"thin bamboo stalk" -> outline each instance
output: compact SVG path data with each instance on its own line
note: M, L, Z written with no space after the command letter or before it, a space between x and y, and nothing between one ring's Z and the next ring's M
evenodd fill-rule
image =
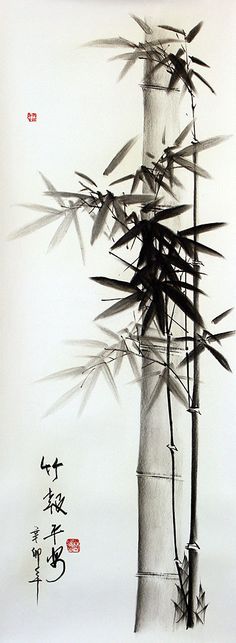
M175 472L176 466L175 457L177 449L175 444L174 425L172 409L170 385L170 360L171 356L170 339L171 341L170 329L168 323L168 298L166 298L166 323L167 345L166 349L167 355L166 364L167 362L167 384L166 388L170 435L170 442L169 447L171 458L171 472L172 492L171 496L172 508L173 535L173 539L175 562L180 586L186 610L188 609L187 599L183 585L179 558L178 537L177 526L176 503L176 487Z
M198 468L199 432L200 379L200 360L197 350L199 328L196 322L194 324L194 349L195 353L194 357L193 378L192 414L191 447L191 499L190 518L189 553L189 586L188 605L187 628L193 628L195 623L196 600L198 587L198 536L197 513ZM193 197L193 225L196 226L198 222L198 181L197 174L194 172ZM194 252L194 263L197 273L193 280L193 284L197 289L199 286L199 264L198 253L195 247ZM195 310L199 312L199 293L194 291L193 301ZM197 165L197 153L193 154L193 163ZM194 105L192 96L192 109L194 118ZM194 125L194 137L196 141L196 131ZM197 235L194 233L194 240L197 241Z

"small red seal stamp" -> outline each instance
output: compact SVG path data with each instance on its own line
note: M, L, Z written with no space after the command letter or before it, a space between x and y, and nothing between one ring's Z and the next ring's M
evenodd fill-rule
M79 539L75 538L69 538L66 540L66 544L68 552L73 553L79 553L80 551L80 543Z
M27 118L30 122L34 122L37 121L37 113L32 113L28 112L27 114Z

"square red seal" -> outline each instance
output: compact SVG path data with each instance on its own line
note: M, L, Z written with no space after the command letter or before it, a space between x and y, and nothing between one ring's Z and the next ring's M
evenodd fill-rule
M30 122L34 122L37 121L37 113L32 113L28 112L27 114L27 118Z
M79 553L80 551L80 543L79 539L75 538L69 538L66 540L66 544L68 552L73 553Z

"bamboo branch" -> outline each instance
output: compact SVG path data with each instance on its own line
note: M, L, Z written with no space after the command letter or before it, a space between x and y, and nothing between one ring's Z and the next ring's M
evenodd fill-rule
M199 329L198 323L194 322L194 354L193 377L193 386L192 403L193 411L191 414L191 421L192 425L191 432L191 496L190 519L190 531L188 547L189 555L189 588L188 603L187 628L193 628L195 623L195 612L197 591L198 573L198 548L197 541L198 537L197 516L197 500L198 478L198 463L199 421L199 415L198 411L200 402L199 396L200 382L200 357L197 350ZM195 245L194 250L194 264L196 272L193 278L193 284L195 288L193 295L193 302L195 310L199 312L199 294L198 290L199 284L199 263L197 250ZM198 177L196 172L194 172L193 179L193 226L195 227L198 223ZM197 142L195 119L195 104L193 95L191 92L191 105L193 120L193 126L194 142ZM193 152L193 164L197 166L197 153ZM197 234L194 232L194 241L197 241Z
M167 374L167 383L166 387L167 393L167 400L168 414L170 434L170 443L168 446L170 452L171 458L171 485L172 489L171 493L172 515L173 533L174 551L175 559L175 563L177 570L180 585L182 593L186 608L186 611L188 608L187 599L184 588L181 573L178 550L177 528L175 499L175 481L176 477L175 468L175 456L177 449L175 444L174 433L174 425L173 420L171 399L170 382L170 341L171 337L169 331L167 317L168 298L166 296L166 322L167 344L166 350Z

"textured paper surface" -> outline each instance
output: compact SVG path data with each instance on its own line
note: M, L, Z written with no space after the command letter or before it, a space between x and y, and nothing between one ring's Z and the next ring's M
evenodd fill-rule
M203 18L205 24L196 43L196 55L208 61L212 68L209 78L216 90L217 97L199 86L198 127L202 139L221 134L235 134L235 3L185 2L74 2L59 0L44 0L40 2L2 2L1 41L1 353L1 599L0 639L5 643L15 642L126 643L137 640L144 643L182 641L233 642L235 627L235 377L204 356L202 363L202 406L200 460L199 511L202 579L207 590L209 605L205 627L192 632L133 634L136 588L137 511L136 470L139 430L139 391L130 384L132 373L124 370L120 382L121 406L117 405L106 385L100 380L82 416L78 417L79 399L75 398L54 414L42 419L48 408L70 385L65 381L34 382L49 373L76 365L79 349L64 340L101 337L91 321L104 305L100 301L101 289L87 279L90 275L105 274L117 268L107 256L106 240L89 249L89 225L84 221L86 267L82 264L78 242L72 229L58 248L47 254L46 250L55 229L54 224L17 241L6 241L10 233L37 218L31 210L15 207L17 203L46 203L40 170L60 189L77 190L76 169L99 179L108 162L128 139L142 132L141 62L117 85L120 63L106 62L113 50L79 48L87 40L121 35L137 42L143 34L128 14L155 15L158 22L189 28ZM230 225L212 236L212 243L227 257L227 261L206 260L208 300L204 303L207 320L235 303L235 223L234 219L235 141L231 140L224 145L205 153L203 164L214 177L214 181L200 183L200 206L215 220L227 220ZM66 573L57 583L41 583L38 607L34 584L28 584L34 570L30 532L36 524L41 526L44 536L48 524L42 499L47 492L49 477L39 466L43 455L51 464L57 456L64 465L58 472L57 490L66 496L67 516L63 517L63 532L59 543L64 545ZM141 138L124 163L124 175L141 160ZM66 553L65 540L78 537L82 546L79 554ZM234 341L230 339L224 350L233 368L235 363ZM37 112L37 122L27 121L27 112ZM113 320L111 328L118 329L126 322ZM235 327L232 319L226 327ZM100 185L107 187L104 176Z

